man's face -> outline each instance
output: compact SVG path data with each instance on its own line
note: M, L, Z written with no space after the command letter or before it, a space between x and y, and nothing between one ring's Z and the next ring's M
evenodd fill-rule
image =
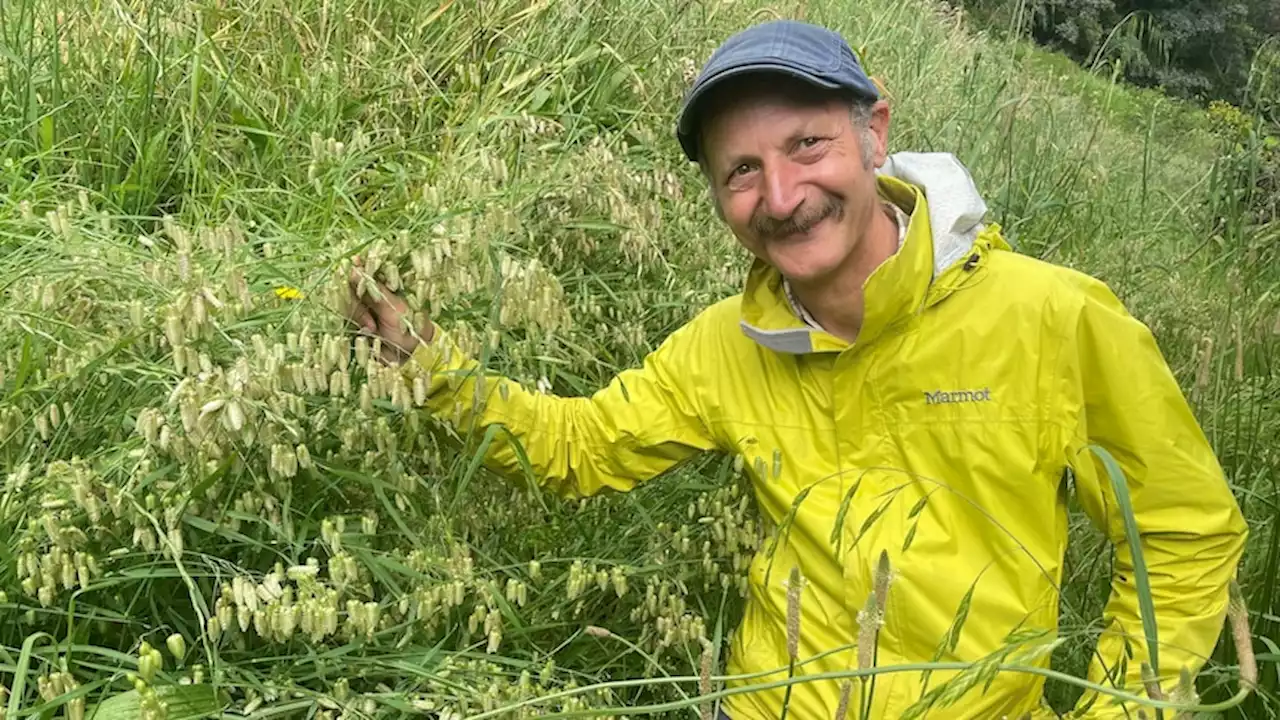
M724 220L744 247L798 285L820 284L856 260L860 244L878 206L874 169L884 163L888 116L887 104L877 102L868 127L854 126L848 100L827 96L775 79L743 82L712 99L703 122L701 141L712 191Z

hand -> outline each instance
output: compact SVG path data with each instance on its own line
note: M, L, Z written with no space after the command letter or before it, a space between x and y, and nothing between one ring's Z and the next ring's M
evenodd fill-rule
M381 339L382 359L389 364L398 364L409 358L420 344L432 340L434 326L428 321L423 321L423 327L415 330L409 327L410 317L407 303L383 284L363 271L359 257L354 257L353 261L354 267L349 277L348 320L355 324L361 333ZM360 292L362 284L366 291Z

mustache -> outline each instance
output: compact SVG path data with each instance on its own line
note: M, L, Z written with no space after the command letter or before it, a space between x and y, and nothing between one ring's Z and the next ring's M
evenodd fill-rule
M843 215L843 202L833 196L827 195L820 205L809 206L803 203L791 216L780 219L769 217L759 210L753 217L749 226L757 237L769 239L807 232L819 223L831 217L841 219Z

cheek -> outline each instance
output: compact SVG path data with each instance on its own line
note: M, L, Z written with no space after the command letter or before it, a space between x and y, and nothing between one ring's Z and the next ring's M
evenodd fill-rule
M723 220L737 233L741 234L747 231L749 227L755 202L744 193L738 193L720 197L720 210Z

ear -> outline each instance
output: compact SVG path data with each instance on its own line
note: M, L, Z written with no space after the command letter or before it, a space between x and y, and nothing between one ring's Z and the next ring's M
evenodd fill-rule
M888 142L891 114L889 105L886 100L880 100L873 105L870 120L868 126L871 134L875 140L874 144L873 163L874 167L878 168L883 166L887 159L888 153Z

